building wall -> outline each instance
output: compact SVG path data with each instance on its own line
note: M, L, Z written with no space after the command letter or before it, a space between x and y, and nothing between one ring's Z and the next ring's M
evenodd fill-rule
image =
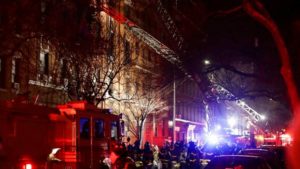
M174 103L173 102L173 68L171 65L163 67L159 67L165 64L156 65L160 63L165 62L163 58L155 54L151 49L151 48L132 35L130 35L133 48L132 55L137 57L136 67L140 69L136 72L131 74L133 80L136 76L141 81L143 78L139 76L137 72L140 72L142 68L151 75L156 70L160 70L162 71L155 74L157 74L163 78L168 79L168 93L165 99L168 103L169 110L156 114L150 114L145 125L145 139L152 143L161 145L166 141L171 141L173 136L173 128L167 124L172 119L173 107ZM178 122L176 128L177 129L181 129L174 135L178 135L178 139L186 139L183 141L187 141L187 132L188 126L194 123L199 125L193 130L201 133L205 125L205 113L202 102L202 94L195 82L188 80L179 80L181 84L176 86L176 118L184 120L186 122ZM150 3L138 1L133 1L133 5L126 1L127 2L120 1L120 3L113 3L114 9L130 19L136 24L144 28L153 35L159 39L164 39L164 41L171 45L175 45L165 39L170 39L168 32L164 24L158 16L154 6ZM123 27L125 34L130 34L130 31ZM152 67L146 62L142 62L148 59L152 63ZM150 60L153 58L158 60ZM153 55L156 57L151 57ZM166 70L165 72L161 70Z
M130 66L120 73L118 77L120 83L114 85L115 92L119 94L121 98L129 98L136 95L139 95L139 93L147 92L147 88L151 87L155 87L155 85L160 85L163 83L164 75L163 68L166 68L163 66L169 64L160 56L142 41L136 37L134 35L129 29L129 28L120 23L116 20L105 13L101 11L100 17L102 21L103 28L103 32L113 32L114 36L113 44L115 49L113 53L120 56L124 55L125 50L126 46L125 43L128 43L130 55ZM114 100L108 100L102 105L106 108L112 108L114 112L118 114L121 113L126 114L130 116L131 121L135 121L134 117L130 114L128 109L125 106L125 102L129 102L132 100L128 99L129 100L123 100L123 102L118 102ZM135 139L131 132L128 129L127 124L125 124L125 137L130 136L133 140ZM148 134L147 126L145 128Z
M101 22L102 30L101 36L108 41L106 54L111 54L119 59L123 59L129 57L130 65L122 70L117 76L116 81L112 86L112 90L113 94L121 99L128 98L137 91L140 92L145 92L149 84L166 86L166 92L164 98L168 105L169 109L156 114L150 114L146 121L144 133L145 139L157 144L162 145L164 141L169 140L173 137L172 127L167 124L172 118L172 109L173 105L172 98L173 95L172 90L172 66L167 62L153 50L130 32L129 28L118 22L103 12L99 12L98 17ZM11 99L16 98L45 105L53 106L66 102L68 98L62 86L61 65L60 60L57 60L58 53L53 46L41 38L37 38L26 42L20 49L22 53L16 53L15 59L0 57L1 61L1 69L0 76L1 80L0 91L0 95L1 99ZM176 96L176 110L177 118L181 118L190 122L195 122L199 123L203 122L203 114L201 102L201 94L197 88L190 80L182 85L178 85ZM124 103L113 99L108 99L99 106L102 108L111 108L115 114L127 113ZM157 22L151 26L146 20L144 23L150 29L160 29L161 25ZM12 69L16 59L20 59L17 64L18 68ZM133 135L127 130L125 133L125 137ZM124 12L124 8L121 3L118 9ZM187 129L181 126L182 133ZM12 74L16 74L16 78L12 79ZM165 36L162 31L160 36ZM164 82L169 81L169 83Z
M32 39L23 43L21 47L15 52L13 56L4 58L5 57L0 57L2 62L1 69L1 84L3 83L0 88L0 99L19 99L30 102L35 102L38 104L53 106L66 100L66 96L63 94L61 86L57 83L57 79L55 75L51 72L57 64L55 61L55 52L50 45L46 44L42 45L41 39Z

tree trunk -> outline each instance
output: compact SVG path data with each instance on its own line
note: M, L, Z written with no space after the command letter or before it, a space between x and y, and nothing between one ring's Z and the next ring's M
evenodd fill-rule
M144 124L145 120L141 120L139 131L140 141L141 147L143 147L143 143L144 141L143 138L144 140L143 136L143 132Z
M291 107L294 114L294 118L291 124L290 129L293 139L293 148L289 149L287 156L288 156L288 168L296 169L300 168L299 160L300 144L300 135L296 133L300 130L300 113L299 98L298 93L293 76L292 70L290 62L290 57L286 45L282 36L279 31L278 27L271 17L268 14L259 0L255 0L250 2L250 0L244 0L243 6L245 11L253 18L264 26L271 34L275 43L282 63L281 72L282 75L287 88L288 95L290 100Z
M271 17L268 14L259 0L254 0L254 2L250 2L250 0L244 0L243 7L243 8L247 13L250 16L255 20L257 21L262 25L270 32L278 51L281 61L282 65L281 69L281 73L283 77L287 90L291 105L292 111L293 109L294 114L298 112L297 110L296 112L299 102L299 98L297 89L294 81L290 63L290 58L287 47L281 34L278 27Z
M141 138L140 131L140 127L141 129L139 121L137 121L137 131L136 129L137 133L137 139L140 140Z

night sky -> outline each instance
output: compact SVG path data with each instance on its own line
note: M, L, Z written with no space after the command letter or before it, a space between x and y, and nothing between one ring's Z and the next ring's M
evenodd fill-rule
M280 72L281 64L275 44L270 33L259 23L246 14L243 10L239 10L226 15L217 13L236 7L241 4L241 0L224 1L218 0L204 0L202 1L196 1L192 4L186 3L184 7L180 6L178 8L201 29L200 33L194 33L188 28L184 27L183 21L177 20L178 23L186 36L189 55L185 61L188 67L193 67L191 71L202 73L205 69L203 66L203 60L208 59L212 61L212 66L219 65L230 65L234 66L240 62L244 64L250 63L254 63L254 73L258 75L257 79L249 80L250 89L261 90L268 89L276 98L269 99L268 97L247 98L249 104L258 111L271 111L266 114L272 117L275 126L278 122L287 124L291 117L291 113L287 98L285 85ZM294 78L299 89L300 86L300 71L299 66L300 50L300 1L294 0L283 1L281 0L262 0L265 6L272 18L277 24L285 40L291 56L291 63L293 67L294 74ZM204 10L195 13L195 8ZM270 102L270 100L274 101L276 104ZM264 110L262 105L266 105Z

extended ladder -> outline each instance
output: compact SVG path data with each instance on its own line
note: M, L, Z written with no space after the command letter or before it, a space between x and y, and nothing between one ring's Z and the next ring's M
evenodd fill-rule
M243 101L239 99L235 101L235 104L245 111L251 118L254 122L257 122L261 120L264 120L264 116L260 114L253 109L249 106ZM220 85L216 84L214 84L213 86L212 84L212 89L214 89L217 93L222 95L230 99L236 98L232 93Z
M189 77L191 77L187 71L183 66L182 62L180 60L178 55L172 50L158 40L154 37L139 27L134 23L125 17L120 13L112 8L108 6L103 5L103 6L99 7L108 15L121 24L122 24L139 39L142 41L154 50L157 54L161 56L167 60L171 63L175 65Z
M171 17L168 13L166 9L164 7L161 1L162 0L157 0L157 10L158 14L162 17L162 20L164 24L170 33L172 37L176 42L178 48L180 51L183 47L184 40L182 35L179 32L176 26L174 21L173 21Z

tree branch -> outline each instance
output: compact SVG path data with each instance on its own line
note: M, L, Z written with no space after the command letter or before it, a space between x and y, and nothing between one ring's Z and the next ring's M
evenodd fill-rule
M298 109L299 98L298 91L293 78L293 74L291 70L290 59L290 58L286 45L282 36L275 22L269 16L264 9L264 7L260 4L258 0L255 0L255 1L254 5L250 0L244 0L243 3L243 8L247 14L257 21L267 29L271 34L276 45L281 61L282 64L281 73L284 79L284 81L287 87L288 93L290 99L291 105L293 109ZM262 13L260 12L255 9L257 8L264 12Z
M239 75L244 76L251 78L256 78L260 77L256 74L252 73L246 73L238 70L234 67L230 65L215 65L211 67L206 70L207 71L202 72L202 74L206 74L211 73L218 70L225 69L230 71Z

